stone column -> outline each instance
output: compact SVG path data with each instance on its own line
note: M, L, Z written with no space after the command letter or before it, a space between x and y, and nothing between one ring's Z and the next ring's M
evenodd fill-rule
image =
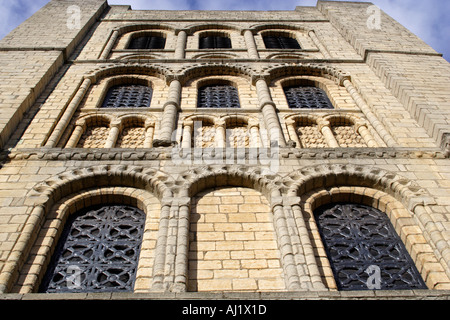
M155 123L152 121L145 124L145 138L143 147L146 148L151 148L153 143L153 139L155 127Z
M172 202L171 198L166 197L161 204L160 222L157 241L155 251L155 256L154 261L153 272L152 291L164 291L167 289L164 285L165 275L166 258L167 244L167 238L169 227L170 213L170 209Z
M119 34L119 33L116 29L112 34L107 44L101 53L99 57L100 60L106 60L118 38Z
M332 58L329 52L318 38L316 34L313 30L310 30L308 33L311 39L318 48L323 55L325 59L330 59Z
M215 144L216 148L225 148L226 144L226 125L225 121L221 120L220 120L216 122L216 129Z
M340 146L332 132L330 127L330 123L327 121L321 121L318 123L319 129L323 135L329 147L334 148L339 148Z
M355 124L355 128L356 132L358 132L366 143L368 147L373 148L379 147L378 146L378 145L373 137L370 133L365 122L361 121L356 123Z
M353 85L349 79L344 79L343 84L354 100L359 108L364 114L369 122L376 131L380 136L379 140L384 141L388 147L394 147L398 146L396 142L392 136L388 133L382 123L378 119L364 100ZM377 139L376 135L374 138Z
M106 140L104 148L114 148L114 147L116 143L120 132L120 128L121 124L120 122L114 122L110 124L110 131L107 140Z
M176 59L184 59L185 57L185 51L186 47L187 35L186 31L182 30L181 29L178 33L174 57Z
M266 128L269 132L269 137L271 142L277 141L280 147L285 147L286 143L276 110L276 106L272 100L268 86L265 79L258 79L256 85L257 93L261 110L263 115L266 126Z
M256 121L250 121L248 125L250 137L250 147L253 148L260 148L261 146L261 140L259 130L259 123Z
M256 45L253 33L251 30L245 30L244 33L244 39L247 47L248 53L250 59L260 59L260 58Z
M187 287L189 275L188 276L189 268L189 228L190 218L189 220L190 212L190 198L177 198L178 216L177 241L176 249L174 286L172 291L177 292L183 292L187 291Z
M82 135L86 128L86 124L84 120L82 121L77 121L75 128L73 131L71 136L66 144L65 148L76 148L79 141Z
M301 148L302 146L300 140L296 131L295 124L297 122L293 121L295 120L289 119L285 121L287 127L290 139L296 143L296 148Z
M285 279L287 290L292 291L297 291L301 289L300 279L298 273L294 256L294 252L292 246L289 231L284 213L283 202L282 197L272 197L272 209L274 225L281 257L281 261L284 272L286 279Z
M164 104L164 110L161 121L159 139L153 141L153 146L158 147L162 146L165 147L172 145L172 135L175 129L178 113L179 106L181 95L181 84L177 79L173 79L170 84L168 101Z
M45 146L48 147L55 147L61 138L63 133L67 127L79 105L84 97L91 84L91 79L85 78L67 107L66 107L64 112L46 143Z
M309 236L309 232L305 222L305 217L302 212L300 205L301 199L298 197L290 197L290 203L292 210L293 216L296 222L297 227L301 245L305 259L307 269L310 280L314 289L325 289L325 285L323 284L319 268L316 259L313 246L311 240Z
M184 148L188 149L192 148L192 135L194 128L194 122L192 121L184 121L183 126L183 133L181 146Z

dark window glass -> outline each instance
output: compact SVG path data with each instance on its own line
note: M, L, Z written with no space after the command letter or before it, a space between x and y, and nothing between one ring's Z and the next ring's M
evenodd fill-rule
M288 37L282 36L264 36L263 38L265 46L268 49L301 49L300 45L299 44L296 39Z
M238 93L237 89L235 87L227 85L213 85L209 86L206 86L199 89L198 98L198 108L240 108Z
M214 49L231 48L231 42L230 38L226 37L218 36L208 36L204 37L200 37L200 49Z
M129 291L133 290L144 228L145 218L145 213L136 208L123 205L106 205L108 206L95 207L72 215L67 222L41 286L40 292L54 293L73 292L100 292Z
M103 103L102 108L143 108L150 107L151 100L152 96L152 90L150 87L142 85L118 85L110 88Z
M129 45L128 49L164 49L166 40L164 37L152 36L144 36L142 37L137 37L132 39Z
M290 87L285 87L284 90L288 103L289 107L295 109L333 109L333 105L323 90L319 88L311 86L292 86Z
M339 290L372 290L377 289L392 290L427 289L421 277L407 251L402 241L397 234L387 215L376 209L364 205L344 203L337 203L318 208L314 213L321 237L334 274L335 279Z

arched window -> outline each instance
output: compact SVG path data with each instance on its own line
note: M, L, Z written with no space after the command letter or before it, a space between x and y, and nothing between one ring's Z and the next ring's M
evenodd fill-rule
M150 107L152 96L152 88L148 86L142 85L118 85L110 88L107 94L103 103L102 108L146 108Z
M231 40L229 37L222 35L208 35L200 37L199 48L202 49L224 49L231 48Z
M166 41L167 40L163 37L159 36L139 36L141 37L136 37L131 40L128 49L164 49Z
M336 203L323 206L315 210L314 214L325 249L339 290L370 290L374 289L391 290L426 289L427 288L406 249L391 223L387 215L376 209L364 205L348 203Z
M145 213L136 208L123 205L106 205L98 207L93 207L75 214L69 217L40 288L40 292L54 293L75 292L99 292L132 291L134 286L145 220Z
M298 86L290 86L284 88L285 95L290 109L332 109L334 108L331 102L324 91L318 87L297 85Z
M269 49L301 49L301 47L296 39L287 36L281 35L267 35L262 37L266 48Z
M238 90L233 86L229 85L215 84L217 85L209 85L201 87L198 92L198 108L240 108L239 98L238 94Z

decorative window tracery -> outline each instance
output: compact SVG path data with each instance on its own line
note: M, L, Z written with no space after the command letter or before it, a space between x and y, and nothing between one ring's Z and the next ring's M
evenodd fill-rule
M134 286L145 220L145 213L137 208L123 205L107 205L88 209L72 215L67 222L40 288L40 292L53 293L76 292L99 292L132 291Z
M238 90L234 87L230 85L209 85L200 88L198 92L198 108L240 108L239 96L238 95Z
M107 94L103 103L102 108L146 108L150 107L152 96L152 90L149 86L139 85L118 85L110 88Z
M334 109L333 105L323 90L317 87L311 86L290 86L284 88L285 95L290 109Z
M373 289L392 290L427 289L404 245L391 223L387 215L376 209L364 205L348 203L335 203L315 209L314 214L325 249L339 290L369 290Z

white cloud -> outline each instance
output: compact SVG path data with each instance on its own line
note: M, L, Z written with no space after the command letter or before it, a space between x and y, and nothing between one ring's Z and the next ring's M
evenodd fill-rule
M13 0L15 1L7 0L0 0L0 40L38 10L47 3L50 1L48 0Z

